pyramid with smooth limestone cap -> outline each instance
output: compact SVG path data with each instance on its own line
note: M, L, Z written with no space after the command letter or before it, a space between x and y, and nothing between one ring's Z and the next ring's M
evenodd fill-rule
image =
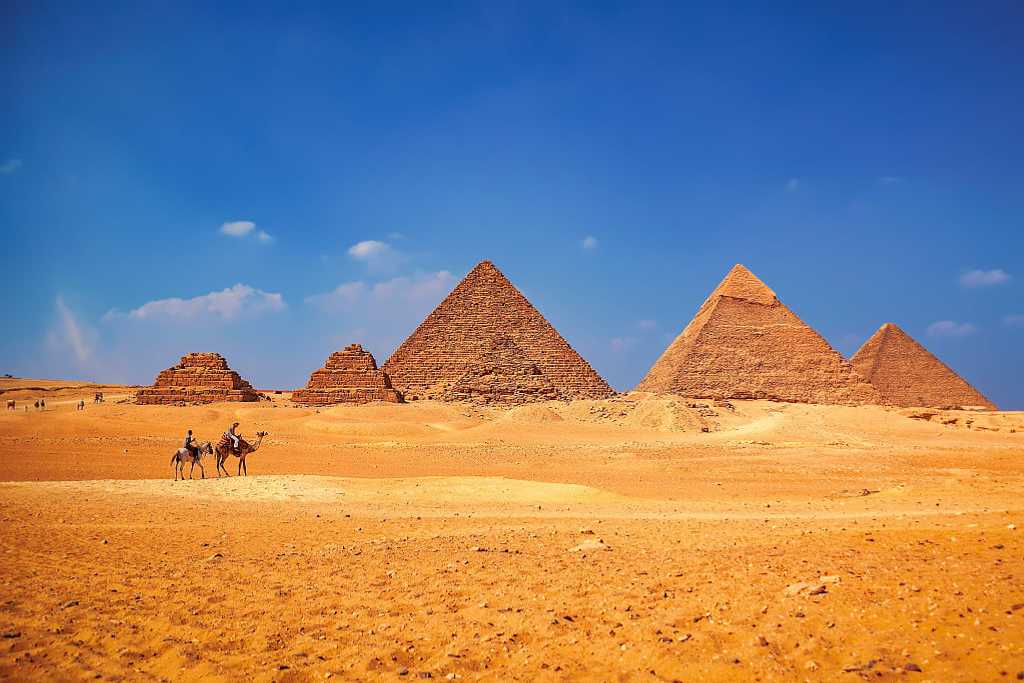
M489 353L493 359L502 338L507 337L519 351L506 348L506 357L497 364L505 374L502 380L493 384L497 396L515 394L518 402L528 400L545 400L551 396L547 386L554 387L561 399L605 398L613 393L610 387L500 271L490 261L482 261L472 270L387 360L383 368L390 376L393 384L408 399L453 397L452 388L465 377L464 387L472 381L478 389L483 387L478 378L466 377L467 373L480 372L480 363ZM524 366L524 357L545 377L541 383L532 373L509 372L512 365ZM508 384L517 376L523 380L518 390Z
M935 407L939 408L978 407L995 410L997 406L895 324L885 323L856 353L851 359L853 367L876 388L885 404L907 407Z
M705 398L766 399L791 402L853 405L879 402L878 393L821 336L786 307L772 290L741 264L737 264L705 301L693 319L656 362L636 390Z

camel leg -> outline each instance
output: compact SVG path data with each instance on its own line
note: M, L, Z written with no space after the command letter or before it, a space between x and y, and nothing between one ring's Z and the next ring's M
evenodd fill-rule
M199 463L201 470L201 475L202 479L205 479L205 470L201 462L199 462Z
M193 478L193 475L195 463L194 459L190 465L190 480L194 479Z

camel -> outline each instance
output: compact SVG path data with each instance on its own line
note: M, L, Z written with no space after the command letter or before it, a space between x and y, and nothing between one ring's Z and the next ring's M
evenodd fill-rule
M7 403L7 410L16 410L16 402L13 400L8 400Z
M232 447L232 442L226 435L222 435L215 449L217 464L217 473L219 478L221 470L225 475L230 476L224 464L228 457L232 455L239 458L238 473L238 477L244 473L247 477L246 454L257 451L260 446L263 439L268 433L264 431L257 432L258 439L254 445L250 444L244 439L239 436L239 449L236 453Z
M203 454L212 455L214 451L210 442L206 441L197 446L195 455L188 449L183 447L178 449L172 457L170 463L175 466L175 482L180 474L182 480L184 480L183 468L186 461L191 463L190 472L190 480L192 476L196 463L200 466L202 478L205 478L205 470L201 462Z

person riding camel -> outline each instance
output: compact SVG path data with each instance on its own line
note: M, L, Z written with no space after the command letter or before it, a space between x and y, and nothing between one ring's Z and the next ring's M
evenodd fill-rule
M194 443L193 437L193 433L191 429L189 429L184 439L183 447L192 454L193 458L198 458L198 447Z
M236 429L240 423L235 421L228 430L223 434L227 437L232 441L234 451L238 453L239 447L239 437L236 433Z

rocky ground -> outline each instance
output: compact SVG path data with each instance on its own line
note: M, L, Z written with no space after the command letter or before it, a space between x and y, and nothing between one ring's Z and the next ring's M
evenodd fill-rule
M314 409L291 407L286 393L260 404L177 407L108 403L76 412L73 389L45 413L4 412L0 419L0 551L3 563L0 620L0 677L9 679L256 680L388 679L395 680L1015 680L1024 676L1024 518L1024 416L809 406L763 402L703 402L634 395L602 401L542 404L508 411L431 403ZM247 435L265 429L271 434L249 461L250 478L217 478L209 460L204 479L173 483L169 460L186 427L211 440L236 418Z

